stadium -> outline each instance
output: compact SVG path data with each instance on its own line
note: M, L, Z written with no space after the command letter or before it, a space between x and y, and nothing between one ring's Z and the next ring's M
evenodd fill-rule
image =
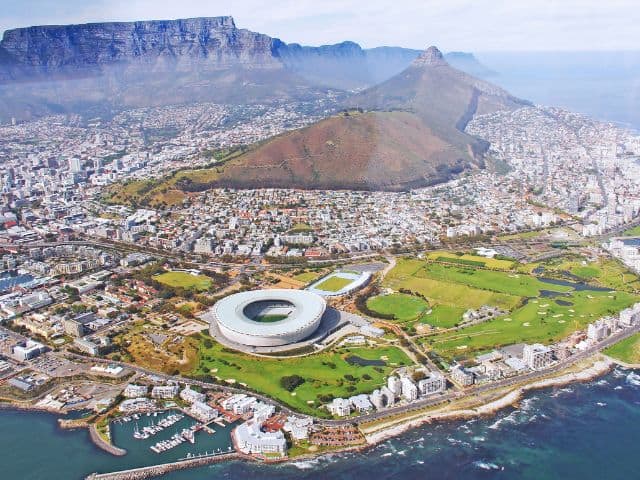
M234 344L251 347L278 347L297 343L314 336L320 325L326 308L326 301L317 294L301 290L274 289L242 292L228 296L216 303L211 312L211 333L215 336L219 333Z

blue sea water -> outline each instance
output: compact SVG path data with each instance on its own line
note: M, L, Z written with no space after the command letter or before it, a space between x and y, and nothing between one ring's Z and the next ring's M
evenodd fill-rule
M617 369L608 375L589 383L535 392L524 399L518 408L505 410L492 417L424 426L359 454L335 454L308 461L272 466L241 462L233 462L173 473L162 478L170 480L243 479L408 479L419 478L472 480L495 479L631 480L639 477L640 463L637 450L640 439L640 376L628 370ZM57 428L55 417L49 414L2 411L0 415L0 450L2 457L2 478L18 478L26 480L55 479L80 479L90 472L118 470L140 464L134 453L117 459L93 447L85 431L63 431Z
M512 94L539 104L563 107L569 110L586 114L596 119L613 122L630 129L640 131L640 51L623 51L621 52L484 52L477 55L478 60L496 73L486 79L506 89Z

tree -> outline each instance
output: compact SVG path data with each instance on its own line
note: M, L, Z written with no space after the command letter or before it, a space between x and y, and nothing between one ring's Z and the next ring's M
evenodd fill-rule
M292 375L290 376L285 376L281 377L280 382L281 387L290 392L291 392L304 383L305 383L305 379L298 375Z

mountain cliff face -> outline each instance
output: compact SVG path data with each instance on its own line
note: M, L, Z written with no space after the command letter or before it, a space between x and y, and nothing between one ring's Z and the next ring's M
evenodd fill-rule
M203 69L219 69L231 66L260 67L282 67L275 54L282 42L269 36L242 29L237 29L231 17L217 17L166 21L149 21L125 23L101 23L81 25L53 26L37 26L6 31L0 44L0 59L9 64L9 78L19 78L19 73L28 72L47 76L83 74L113 65L136 65L153 70L189 71L194 68Z
M6 31L0 44L0 123L11 118L26 119L51 113L73 112L99 115L123 109L191 102L246 103L309 99L325 95L327 89L346 91L367 88L391 77L404 69L419 55L419 51L388 46L365 51L354 41L316 47L287 44L276 38L236 27L232 16L175 20L106 23L58 26L37 26Z

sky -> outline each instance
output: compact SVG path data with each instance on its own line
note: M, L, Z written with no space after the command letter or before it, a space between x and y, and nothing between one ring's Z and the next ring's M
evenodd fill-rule
M307 45L320 45L352 40L367 48L384 45L391 45L421 49L433 44L446 51L577 51L640 50L640 7L637 0L360 0L225 0L0 0L0 30L33 25L185 18L189 17L233 15L237 26L280 38L286 42L295 42Z

